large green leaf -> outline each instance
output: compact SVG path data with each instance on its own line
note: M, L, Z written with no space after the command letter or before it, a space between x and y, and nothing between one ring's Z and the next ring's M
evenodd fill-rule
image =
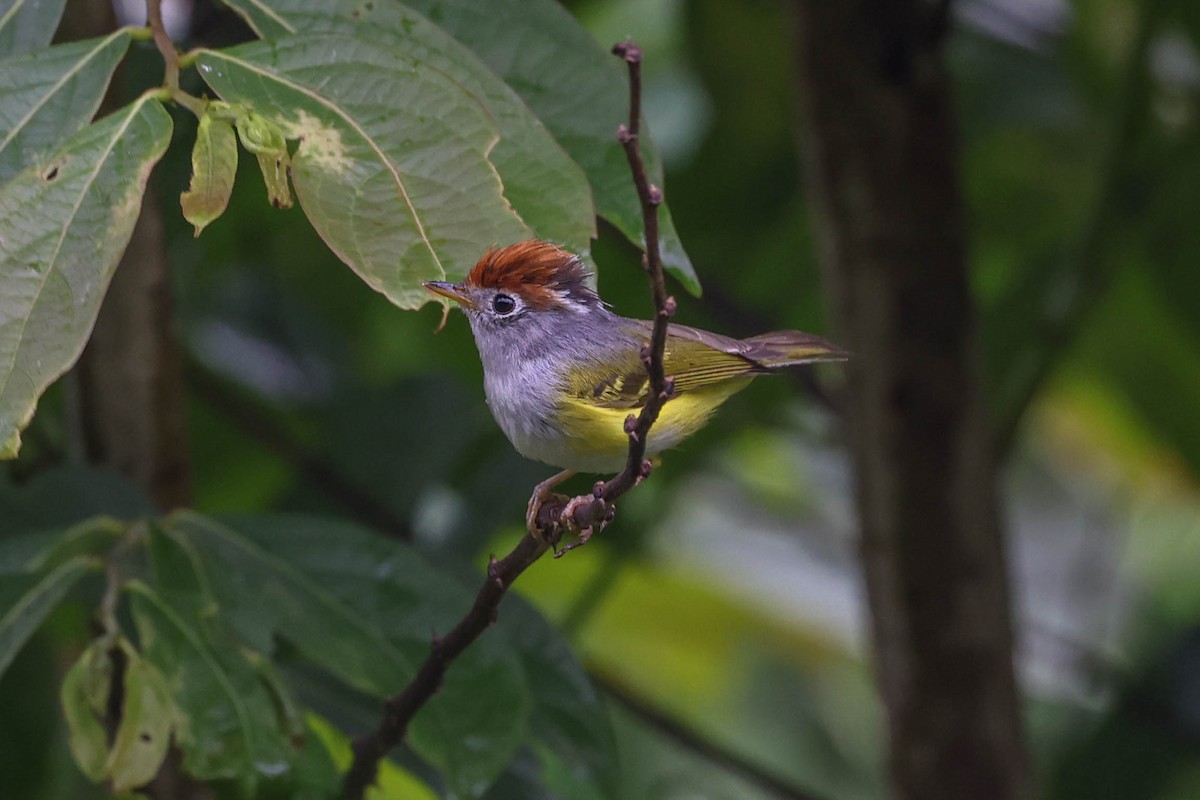
M121 29L105 37L56 46L0 62L0 85L6 88L0 102L0 184L4 183L22 168L34 164L53 151L90 119L99 106L116 66L127 50L131 38L127 29Z
M198 57L199 70L211 87L226 100L247 106L280 126L288 138L300 140L290 166L296 194L313 225L332 250L372 286L401 307L418 308L430 299L421 282L437 278L461 278L488 246L519 241L533 235L504 198L501 181L487 157L497 140L496 128L482 105L440 72L403 55L356 38L332 34L311 34L221 51L203 51Z
M349 684L381 698L399 692L414 673L416 661L426 656L433 631L445 631L470 607L471 593L408 549L351 525L301 516L240 518L224 525L187 512L169 517L163 529L194 544L205 565L212 592L234 632L261 652L271 653L274 635L295 643L303 655ZM478 797L505 766L525 737L530 703L526 677L503 641L487 636L455 662L440 693L415 718L408 741L415 751L442 771L454 797Z
M410 0L409 4L472 50L517 92L587 174L592 185L597 211L633 242L641 242L643 228L640 207L623 151L614 137L618 125L628 120L628 84L624 65L596 42L556 0L490 0L484 4L473 0ZM699 283L665 205L660 208L663 258L667 267L692 293L699 293ZM663 186L662 170L649 136L643 136L642 147L653 182Z
M45 471L18 487L0 480L0 574L33 568L34 558L65 536L68 528L101 515L122 519L132 519L155 513L153 503L132 484L114 473L81 466L70 466Z
M289 771L292 754L284 728L279 724L273 702L245 657L234 648L213 648L196 625L197 620L184 617L151 587L136 581L127 584L144 658L162 672L168 682L178 714L176 739L184 754L184 770L202 780L223 778L235 780L247 796L252 796L258 781Z
M561 635L522 598L507 600L496 632L515 647L527 674L536 677L533 693L534 704L529 728L541 766L541 781L560 796L566 798L617 798L619 775L615 740L606 705L595 687Z
M95 320L104 291L132 233L149 173L169 142L172 120L159 102L147 95L108 117L77 132L40 168L25 169L0 189L0 219L4 219L4 235L0 239L0 458L14 458L20 446L20 430L31 420L40 393L77 360Z
M5 578L4 593L0 597L0 676L5 671L18 651L75 584L84 576L98 567L98 561L78 556L52 569L28 578Z
M496 123L500 138L488 156L501 177L505 197L539 238L555 241L588 258L595 231L595 212L587 177L525 104L521 97L477 58L473 52L418 13L398 3L363 3L358 0L255 0L226 0L263 38L283 38L297 32L342 32L377 42L447 75L483 104Z
M66 0L0 0L0 60L25 52L41 48L50 42L62 13Z

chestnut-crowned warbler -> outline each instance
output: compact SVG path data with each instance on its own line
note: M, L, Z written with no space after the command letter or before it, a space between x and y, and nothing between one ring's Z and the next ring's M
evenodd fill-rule
M641 357L642 346L651 338L652 323L615 315L588 284L589 274L581 259L547 242L531 240L486 252L461 284L433 281L423 284L428 290L457 302L467 315L482 362L487 403L503 432L520 454L564 469L537 487L528 508L527 525L536 533L536 513L552 487L578 472L616 472L624 466L629 444L624 421L647 401L649 376ZM663 358L665 375L673 380L674 390L648 434L646 453L651 456L674 446L703 426L717 407L757 376L782 367L846 359L846 353L819 337L796 331L777 331L740 340L681 325L669 325Z

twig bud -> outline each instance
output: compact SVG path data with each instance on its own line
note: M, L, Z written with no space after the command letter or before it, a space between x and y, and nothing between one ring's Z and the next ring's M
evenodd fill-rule
M653 466L649 459L643 459L640 470L640 479L648 478L652 472Z
M629 414L624 421L624 432L632 438L636 438L636 433L638 424L638 420L636 416L632 414Z
M623 59L628 63L633 64L641 62L643 56L643 52L641 48L633 42L632 38L627 38L625 41L614 44L611 52L615 55Z
M655 206L660 205L663 201L664 197L661 188L654 184L650 184L648 188L648 199L651 204Z
M663 310L668 317L672 317L675 315L677 308L677 304L673 295L667 297L664 303Z
M662 395L664 400L668 399L675 394L675 380L673 376L669 376L664 378Z
M626 145L634 139L634 135L629 130L627 126L623 123L618 125L616 133L616 140L622 145Z

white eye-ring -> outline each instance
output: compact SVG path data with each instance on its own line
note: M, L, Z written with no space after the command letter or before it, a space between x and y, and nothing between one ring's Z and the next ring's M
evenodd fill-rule
M517 302L510 296L503 293L498 293L493 298L491 302L492 310L497 314L503 316L510 314L517 308Z

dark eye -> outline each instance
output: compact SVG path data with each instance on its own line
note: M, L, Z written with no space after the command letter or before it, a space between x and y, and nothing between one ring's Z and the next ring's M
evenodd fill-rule
M515 300L511 297L505 294L496 294L492 301L492 308L497 314L506 315L512 312L516 306Z

